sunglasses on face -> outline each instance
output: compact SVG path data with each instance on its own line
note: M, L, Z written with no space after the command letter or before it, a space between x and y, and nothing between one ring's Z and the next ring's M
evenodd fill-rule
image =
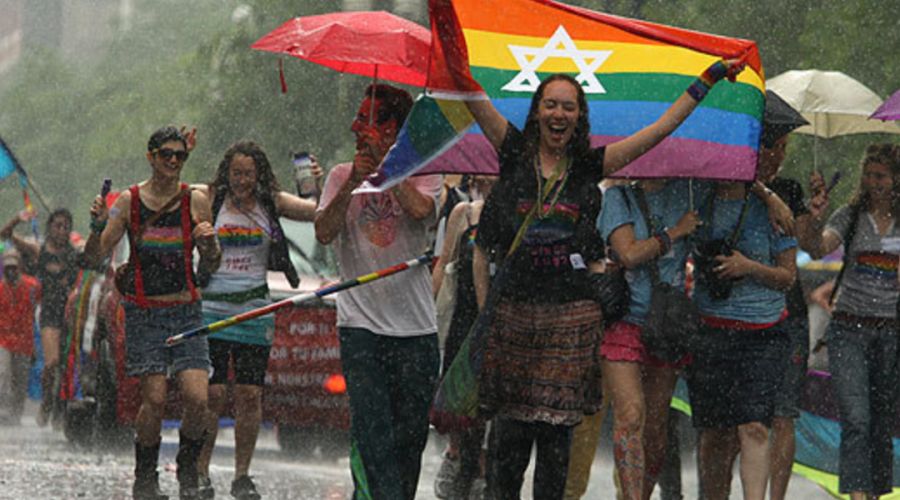
M184 162L188 158L189 154L187 151L181 150L174 150L166 148L158 149L156 151L157 156L167 161L174 157L180 162Z

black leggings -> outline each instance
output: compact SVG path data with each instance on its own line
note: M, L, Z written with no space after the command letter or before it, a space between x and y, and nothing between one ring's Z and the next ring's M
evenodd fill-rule
M486 477L489 498L496 500L519 499L525 472L530 460L532 447L537 443L537 454L533 485L533 498L544 500L562 499L564 494L573 427L539 422L526 422L497 416L492 422L489 436L488 459Z

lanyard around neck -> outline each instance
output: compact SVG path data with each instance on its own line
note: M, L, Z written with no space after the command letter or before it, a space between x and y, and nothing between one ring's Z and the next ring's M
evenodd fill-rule
M542 177L539 163L535 159L535 168L538 190L536 202L528 212L525 219L519 229L507 253L507 257L511 255L518 247L523 239L528 227L535 216L542 218L553 210L558 200L560 194L568 178L567 166L569 162L569 156L564 156L557 164L546 185L542 186ZM560 182L552 199L548 210L544 211L543 207L544 202L556 183L561 174L563 177L562 182Z

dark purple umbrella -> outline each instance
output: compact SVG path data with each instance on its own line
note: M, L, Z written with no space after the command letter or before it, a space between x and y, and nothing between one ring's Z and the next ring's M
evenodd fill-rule
M895 120L900 120L900 89L891 95L870 117L870 119L879 119L884 121Z

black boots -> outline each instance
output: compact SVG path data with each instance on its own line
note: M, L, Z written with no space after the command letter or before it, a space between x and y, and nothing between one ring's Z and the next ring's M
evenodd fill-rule
M135 471L135 479L132 492L134 500L168 500L168 496L161 493L158 482L157 464L160 446L160 442L148 447L143 446L135 439L135 456L136 460Z
M198 500L201 498L198 481L197 459L199 455L204 442L206 433L205 432L196 439L187 438L182 432L179 437L179 449L176 457L177 471L177 477L179 484L179 498L182 500Z

